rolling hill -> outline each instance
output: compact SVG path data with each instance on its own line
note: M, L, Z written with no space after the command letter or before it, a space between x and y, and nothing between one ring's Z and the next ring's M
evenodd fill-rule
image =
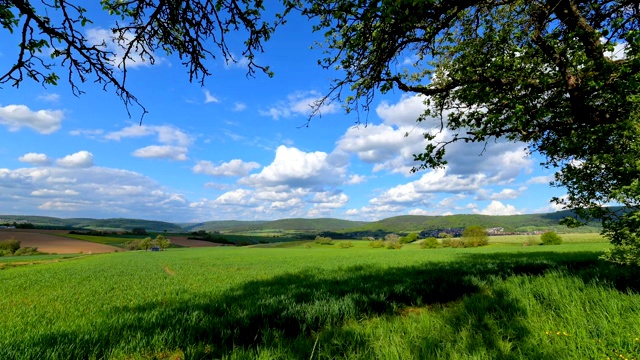
M473 225L478 225L488 228L501 227L510 232L554 229L558 231L587 232L599 232L599 223L591 223L586 227L575 229L569 229L558 224L561 219L573 215L569 210L551 213L502 216L495 216L468 214L437 216L406 215L393 217L373 222L354 221L331 218L322 218L314 219L294 218L271 221L241 221L237 220L215 221L185 224L176 224L168 222L126 218L104 219L74 218L64 219L52 217L36 216L0 215L0 220L7 222L15 222L25 221L40 227L87 229L111 229L130 230L134 228L143 228L148 231L155 232L189 232L201 230L233 233L259 231L335 232L374 232L378 231L404 233L417 231L454 228L462 228Z

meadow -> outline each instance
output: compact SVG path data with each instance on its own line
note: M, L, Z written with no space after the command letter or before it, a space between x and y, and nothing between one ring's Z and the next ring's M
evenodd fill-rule
M597 258L608 245L600 241L582 242L577 240L556 246L516 246L507 244L465 249L421 249L414 245L397 250L369 249L364 242L354 241L354 248L317 245L306 248L303 243L289 244L287 248L251 247L184 248L158 252L126 252L90 255L60 261L6 268L0 272L0 359L15 359L349 359L640 359L640 277L637 269L614 266Z

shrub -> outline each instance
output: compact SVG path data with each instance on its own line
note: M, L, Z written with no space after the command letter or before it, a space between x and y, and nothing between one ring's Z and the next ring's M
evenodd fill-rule
M332 238L326 237L316 236L315 241L316 244L323 245L333 245L334 243Z
M439 239L440 238L444 238L448 239L453 238L453 235L449 233L445 232L442 232L438 234Z
M374 240L369 243L369 247L376 248L381 248L385 247L385 244L383 240Z
M437 239L434 237L431 237L424 239L420 246L423 249L430 248L434 248L438 247L439 244Z
M0 250L3 250L12 254L16 252L20 247L21 242L15 239L11 238L6 240L0 241Z
M552 231L544 232L541 236L541 240L543 245L558 245L562 243L562 239L559 235Z
M19 249L15 251L13 255L16 256L36 255L40 254L42 253L38 252L36 247L22 247L24 248L19 248Z
M399 239L395 240L388 240L384 242L387 249L392 249L396 250L402 248L402 244Z
M466 247L464 241L460 239L451 238L447 238L442 241L442 246L444 247L461 248Z
M339 245L340 248L348 248L353 247L353 246L352 242L348 241L349 242L340 242Z
M406 236L401 237L399 241L400 241L401 244L405 244L413 242L417 240L419 236L417 233L411 233Z
M522 246L537 246L541 244L539 240L533 236L528 236L526 242L522 244L524 245Z

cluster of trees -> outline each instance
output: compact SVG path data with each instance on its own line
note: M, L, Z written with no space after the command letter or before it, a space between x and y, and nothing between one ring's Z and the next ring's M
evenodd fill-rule
M539 153L545 166L556 169L554 185L567 189L567 196L553 200L579 216L565 220L566 225L578 226L593 218L601 220L604 233L614 246L607 259L623 264L640 264L640 6L636 0L605 0L419 1L329 0L325 1L283 0L266 5L260 0L245 0L226 2L210 0L161 1L147 0L127 1L101 0L103 10L118 18L110 30L120 48L120 58L109 47L92 44L82 28L93 22L80 1L0 1L0 23L9 40L9 33L20 34L14 51L4 55L15 58L13 65L0 73L0 84L18 86L27 78L46 85L56 85L61 77L55 71L62 68L74 94L82 93L78 83L89 81L113 88L127 106L140 103L127 86L127 63L143 60L154 64L156 51L178 56L187 69L189 79L202 82L210 74L207 59L218 56L235 62L226 40L239 38L228 33L235 31L244 36L242 56L247 59L249 75L259 71L273 75L267 66L257 64L255 55L263 50L263 45L293 12L310 20L313 30L325 35L321 67L341 70L323 98L314 104L314 116L324 104L340 101L347 113L367 113L378 93L397 91L423 96L426 111L415 120L439 122L434 130L423 134L429 142L423 152L415 155L415 171L446 165L446 150L454 143L486 143L498 139L526 144L529 151ZM602 205L613 203L624 206L620 212ZM405 58L411 60L410 66L400 66Z
M157 235L155 239L149 237L142 239L137 239L129 241L124 245L127 250L148 250L152 248L157 246L162 250L169 248L172 244L169 239L162 235Z
M21 242L17 240L12 238L13 239L8 239L0 241L0 256L10 256L31 255L35 255L42 253L38 252L36 247L21 247Z

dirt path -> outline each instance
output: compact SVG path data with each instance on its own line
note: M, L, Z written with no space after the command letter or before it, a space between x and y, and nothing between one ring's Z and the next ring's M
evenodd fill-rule
M61 237L54 234L59 233L66 233L66 231L46 230L33 230L11 229L0 229L0 240L14 238L21 242L21 247L37 247L39 251L47 253L56 254L99 253L112 252L123 249L108 245L94 243L86 241Z

